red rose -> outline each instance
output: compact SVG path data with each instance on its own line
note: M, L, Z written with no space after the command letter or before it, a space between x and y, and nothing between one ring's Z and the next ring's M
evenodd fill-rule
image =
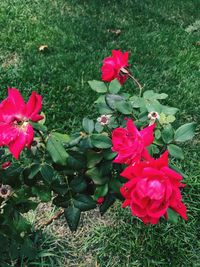
M113 162L118 163L128 164L133 164L141 160L141 158L149 159L150 157L147 151L146 147L150 145L153 141L154 137L153 136L153 132L155 125L152 125L147 127L140 131L138 130L131 119L130 118L127 122L126 128L116 128L112 133L112 141L113 145L112 149L113 151L118 153L117 157L115 158Z
M124 73L123 68L126 68L128 65L128 52L124 52L123 54L120 50L112 50L112 56L108 57L103 60L103 65L101 69L102 71L102 80L105 81L109 82L116 78L118 79L121 84L122 84L126 81L127 77L127 74Z
M133 215L141 218L144 223L149 223L154 224L158 223L159 219L163 216L167 217L167 209L171 208L187 221L186 206L181 202L182 198L180 188L186 186L180 182L182 180L182 176L178 173L168 167L168 151L166 151L158 160L152 159L148 162L141 162L136 164L132 166L127 167L120 175L130 180L122 186L120 191L123 196L125 200L122 206L124 207L129 206Z
M25 103L23 98L19 91L15 88L8 88L8 97L0 103L0 146L7 146L15 158L18 159L21 152L25 147L30 147L34 137L34 131L30 121L36 122L44 118L39 113L42 107L42 97L35 92L32 93L27 103Z

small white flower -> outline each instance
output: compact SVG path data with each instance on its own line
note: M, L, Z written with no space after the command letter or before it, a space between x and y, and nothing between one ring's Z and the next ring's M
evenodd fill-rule
M158 113L159 112L153 111L148 114L148 118L150 121L149 125L151 125L155 123L155 121L160 119L160 117Z
M158 113L158 112L153 111L148 114L148 118L151 120L155 120L158 119L158 121L160 117Z
M12 190L11 186L7 185L1 185L0 190L0 197L6 199L11 195L12 191Z
M99 122L102 126L107 125L109 124L111 115L101 115L101 116L97 118L97 122Z

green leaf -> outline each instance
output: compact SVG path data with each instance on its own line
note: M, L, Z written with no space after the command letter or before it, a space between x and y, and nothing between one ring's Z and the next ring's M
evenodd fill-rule
M55 137L56 140L64 143L68 143L70 140L70 139L69 135L65 134L62 134L57 132L53 132L50 134L54 137Z
M29 171L30 169L30 172L28 176L28 179L33 179L39 172L41 167L40 164L34 164L30 167Z
M103 104L101 103L105 104L106 103L105 100L105 95L100 95L96 101L93 103L98 104Z
M105 100L107 104L111 109L115 109L117 103L125 101L124 97L121 96L117 94L107 94L105 98Z
M113 113L113 109L109 108L109 106L105 103L101 103L97 105L97 106L99 113L99 114L103 115L107 115L108 113L108 115Z
M3 171L4 176L6 176L6 178L9 177L14 177L19 175L23 169L20 165L16 164L12 164L10 167L4 170Z
M96 200L100 197L104 197L108 192L108 185L106 182L106 184L98 186L97 186L95 191L94 196Z
M151 144L151 145L147 147L148 151L152 157L156 154L159 154L159 150L157 146L155 144Z
M143 93L143 98L146 99L154 99L155 97L154 98L155 92L152 90L148 90Z
M162 106L162 110L160 111L167 115L175 115L178 111L178 109L176 108L163 105Z
M167 115L163 113L161 113L160 116L159 120L160 124L169 124L175 121L176 120L175 116L171 115Z
M51 184L51 187L54 192L56 192L56 194L63 195L64 195L68 192L68 188L67 185L63 184L62 185L59 181L59 179L55 179Z
M168 144L173 141L174 133L173 126L172 128L171 124L167 125L166 125L163 130L162 133L162 138L165 143Z
M116 109L121 113L125 115L131 114L132 112L132 108L129 102L121 101L120 102L116 102L115 105Z
M154 111L159 113L160 114L162 107L162 105L158 102L160 101L156 100L152 99L154 100L146 100L145 103L146 107L149 113L150 112L154 112Z
M188 123L183 125L180 127L175 131L174 140L178 142L184 142L190 140L194 137L195 133L195 131L197 124L193 122L192 123Z
M42 176L46 182L51 183L53 179L54 175L54 170L51 166L47 164L43 164L42 166L41 164L41 168L40 172Z
M144 111L140 113L138 117L139 121L143 122L147 120L148 116L147 118L148 114L147 111Z
M112 190L116 193L120 194L120 188L121 188L123 184L119 181L120 180L115 178L117 177L115 177L110 181L109 185Z
M35 258L37 254L37 250L36 247L35 247L33 242L29 239L25 239L20 250L20 255L23 259L23 257L27 258L26 257L30 260Z
M119 126L117 121L116 118L117 117L111 116L109 119L109 121L108 128L112 130L113 129L117 128Z
M39 131L46 132L47 132L47 127L44 125L40 123L32 122L30 122L34 129Z
M104 183L108 180L106 176L102 176L102 174L100 170L96 167L92 168L86 171L86 175L91 178L91 179L95 184L99 185L106 184Z
M130 98L130 102L133 108L136 108L145 107L145 102L143 98L142 97L134 96Z
M68 208L70 206L70 202L71 200L69 194L68 195L62 196L59 195L54 198L53 200L53 204L57 206L57 207ZM63 186L65 186L64 184Z
M161 131L158 129L156 129L155 132L155 138L158 139L161 137Z
M79 194L81 195L79 195L75 197L73 202L74 202L75 207L81 210L82 211L87 211L95 208L96 207L96 203L91 196L87 195Z
M119 81L117 80L119 79L114 79L114 80L110 82L109 88L109 92L115 94L116 94L120 91L121 87L121 85Z
M174 122L176 119L176 117L172 115L168 115L167 118L167 122L168 124Z
M88 133L91 134L94 130L94 121L87 118L84 118L82 122L83 129Z
M70 169L71 169L75 171L83 169L86 167L86 159L84 154L77 151L69 151L69 155L68 159L67 164L69 168Z
M101 148L103 149L110 148L112 145L111 139L107 136L102 134L92 134L91 137L91 141L93 146L97 148Z
M87 137L82 138L81 142L80 140L79 146L81 149L86 150L93 148L93 145L92 145L90 136L85 136Z
M101 133L103 131L104 127L98 122L95 123L95 128L96 132Z
M165 99L169 96L167 94L163 93L159 94L155 94L157 95L157 99Z
M152 90L148 90L144 92L143 97L146 99L165 99L169 96L168 95L164 93L158 94L160 93L156 93Z
M90 168L94 167L96 165L101 161L103 157L102 153L91 150L87 152L87 167Z
M48 139L47 144L46 146L47 150L51 156L53 161L56 163L61 165L64 166L66 165L66 160L67 162L68 155L64 147L61 142L57 140L54 136L50 136Z
M83 177L76 177L70 182L70 186L73 191L79 193L83 191L87 188L87 184Z
M106 196L104 201L100 207L100 212L102 216L107 210L108 210L110 206L112 206L115 201L115 196L112 194L110 194Z
M184 155L182 150L179 146L172 144L171 144L167 146L168 148L168 152L169 150L170 155L178 159L184 159Z
M98 167L100 172L101 173L103 177L108 176L110 176L111 172L113 168L113 164L112 161L107 161L103 162L103 160L99 165Z
M31 210L35 210L37 208L38 204L38 203L35 202L27 199L21 199L23 200L19 200L19 202L15 205L15 209L21 213L26 213Z
M103 155L104 159L109 160L110 160L114 159L117 155L117 153L116 152L112 152L112 150L108 149L110 150L105 150L103 151Z
M170 208L168 208L167 213L169 222L174 223L172 224L177 224L179 219L179 217L177 213Z
M69 227L71 231L75 231L77 229L80 218L81 213L80 209L76 208L78 207L71 206L67 208L66 208L64 212L65 217Z
M21 232L25 231L30 230L31 226L29 222L28 223L27 219L20 215L19 215L15 217L13 221L13 224L17 231Z
M99 93L105 93L107 92L107 88L104 82L99 81L95 80L91 80L93 81L88 81L89 85L90 85L91 89Z
M35 196L39 197L39 199L43 202L47 202L51 200L51 192L50 188L46 186L41 185L39 186L35 186L31 188L32 192Z

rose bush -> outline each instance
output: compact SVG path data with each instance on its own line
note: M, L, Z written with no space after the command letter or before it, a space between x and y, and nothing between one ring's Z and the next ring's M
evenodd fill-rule
M104 214L116 199L123 201L123 207L130 206L131 214L146 223L156 224L163 216L170 221L177 220L178 214L187 220L186 207L183 203L180 189L183 187L181 173L176 166L168 165L168 153L172 158L183 159L184 154L180 146L181 143L192 139L195 133L195 123L187 123L174 130L173 124L176 119L177 108L170 107L162 104L162 100L167 98L167 93L157 93L152 90L144 90L139 82L130 72L128 62L128 52L123 53L118 50L112 50L112 56L103 60L102 75L102 81L89 81L90 88L101 95L94 101L99 114L98 118L83 118L82 124L83 130L70 135L46 129L44 114L40 114L42 107L42 97L35 92L32 93L27 104L17 89L8 89L8 97L0 103L0 154L2 167L0 171L0 242L1 264L6 267L11 261L19 264L22 257L28 260L37 257L37 241L40 229L33 229L26 217L27 212L36 208L39 202L51 202L60 209L59 214L64 214L71 231L76 230L82 212L99 207L100 213ZM122 85L130 77L139 88L135 93L122 89ZM48 225L47 221L43 226Z

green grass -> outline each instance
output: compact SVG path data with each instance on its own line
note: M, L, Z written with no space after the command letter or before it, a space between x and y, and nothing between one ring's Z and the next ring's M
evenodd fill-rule
M94 113L93 101L96 97L94 92L90 91L87 81L93 79L100 79L100 68L104 57L109 55L111 50L117 48L131 52L130 59L131 68L139 80L145 85L145 89L151 89L169 94L168 104L180 108L179 119L180 123L193 120L200 124L200 93L199 89L200 81L200 46L195 44L200 40L199 14L200 6L199 0L169 1L131 0L118 1L82 0L1 0L0 5L0 75L1 97L6 96L6 87L11 86L19 87L24 96L28 96L33 89L43 94L43 110L47 116L47 124L52 128L57 128L69 131L81 126L82 115L89 115ZM93 252L94 262L97 258L98 266L200 266L200 257L199 228L200 212L199 204L200 196L200 158L199 127L195 140L185 146L185 161L176 163L187 173L188 177L185 181L188 185L183 192L184 201L188 207L189 221L173 226L164 222L154 227L146 226L132 218L129 212L117 208L114 213L113 226L92 227L92 238L83 239L83 250ZM38 46L48 44L49 50L45 53L38 52ZM121 33L118 37L109 29L120 29ZM130 81L126 85L127 90L132 90ZM198 25L190 29L186 31L190 25Z

